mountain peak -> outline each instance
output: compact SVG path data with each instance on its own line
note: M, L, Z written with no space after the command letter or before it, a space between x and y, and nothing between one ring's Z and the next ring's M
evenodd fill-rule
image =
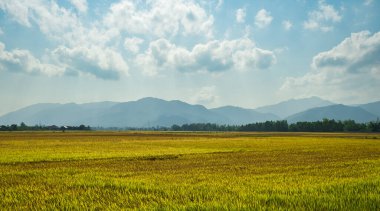
M153 97L146 97L136 100L136 102L147 102L158 101L162 102L163 101L168 102L165 100Z
M312 108L307 110L290 116L286 118L290 123L298 122L303 121L316 121L324 119L324 118L338 120L347 120L351 119L362 123L376 120L377 117L364 109L359 107L348 106L341 104L332 105L321 107Z
M141 127L164 126L170 126L174 124L197 123L211 123L237 125L257 122L284 119L286 114L292 122L294 118L303 117L301 120L312 121L319 118L350 119L361 122L369 120L375 120L379 115L380 102L376 102L362 105L356 107L339 104L334 104L330 102L314 96L309 98L293 99L276 104L255 109L247 109L230 105L212 109L208 109L202 105L194 105L178 100L171 100L169 101L152 97L143 98L135 101L125 102L111 102L85 103L81 104L69 103L64 104L56 103L46 103L33 105L23 108L0 117L0 124L16 124L23 122L29 125L41 124L48 125L77 125L81 124L93 126L114 127Z
M313 96L308 98L292 99L275 104L256 108L257 111L262 112L268 113L272 113L282 118L304 111L311 108L319 107L324 106L332 105L335 104L331 102L320 98L315 96Z

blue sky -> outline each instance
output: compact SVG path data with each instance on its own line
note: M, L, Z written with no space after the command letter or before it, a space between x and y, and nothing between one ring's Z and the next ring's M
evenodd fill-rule
M79 0L0 0L0 115L34 103L49 102L67 103L72 102L80 103L102 101L128 101L150 96L169 100L176 99L191 103L214 107L225 105L234 105L252 108L289 99L316 96L339 103L354 104L380 100L380 15L380 1L373 0L321 1L296 0L292 1L274 0L238 1L216 0L212 1L150 0L93 1Z

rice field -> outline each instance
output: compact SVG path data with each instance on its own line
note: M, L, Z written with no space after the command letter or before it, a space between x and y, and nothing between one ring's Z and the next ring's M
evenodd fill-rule
M380 134L344 133L212 133L135 132L1 132L0 136L0 210L49 210L53 209L76 210L116 210L127 209L150 210L276 210L380 210Z

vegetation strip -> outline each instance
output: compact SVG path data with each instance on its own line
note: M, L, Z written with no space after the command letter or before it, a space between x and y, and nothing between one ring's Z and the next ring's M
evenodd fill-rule
M0 133L0 198L0 206L5 209L13 210L28 209L46 210L57 209L117 209L171 209L234 210L238 209L341 210L380 210L380 134L370 133L340 133L336 134L304 133L172 133L154 132L81 132L65 133L43 132L12 132L13 136L7 133ZM63 159L58 162L38 162L50 159ZM9 165L15 161L18 165Z

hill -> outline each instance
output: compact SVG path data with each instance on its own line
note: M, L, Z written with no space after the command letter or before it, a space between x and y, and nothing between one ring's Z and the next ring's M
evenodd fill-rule
M325 118L329 119L342 120L346 120L350 119L360 123L362 123L376 120L377 118L375 115L359 107L355 107L347 106L340 104L334 105L322 107L314 108L292 115L285 119L290 123L306 121L315 121L322 120Z
M275 115L269 114L263 114L254 110L235 107L224 107L213 109L208 109L201 105L192 105L178 100L168 101L151 97L133 101L120 103L114 102L106 102L79 104L72 103L64 104L37 104L12 112L0 117L0 124L18 124L22 121L28 125L34 125L38 124L45 125L77 125L81 124L93 126L112 127L139 127L172 126L173 124L200 123L237 124L243 124L260 121L272 120L279 119Z
M4 115L0 117L0 125L20 124L22 121L28 125L78 125L82 124L94 127L141 127L172 126L173 124L210 123L233 125L237 125L274 120L286 119L290 123L298 121L316 121L325 118L340 120L352 119L358 122L366 122L376 120L379 116L379 112L380 102L376 102L357 106L333 105L317 107L311 107L316 105L333 104L330 102L316 97L296 100L290 100L273 105L254 109L249 109L232 106L225 106L217 108L209 109L201 105L194 105L176 100L168 101L156 98L147 97L136 101L122 102L101 102L80 104L70 103L65 104L53 103L35 104ZM306 109L306 110L296 113L295 111ZM293 114L287 117L283 117L289 113Z
M331 102L317 97L312 97L308 98L296 99L292 99L285 101L281 102L277 104L260 107L255 109L257 111L263 113L271 113L276 115L281 118L285 118L292 115L313 108L331 105L335 104Z
M192 105L176 100L170 101L154 98L144 98L137 101L126 102L117 104L101 115L99 125L110 127L110 126L115 127L141 127L164 126L170 126L174 124L180 124L202 122L219 123L225 120L224 118L210 111L202 105Z
M380 101L375 102L366 104L359 105L360 108L362 108L367 111L375 115L380 118Z
M277 116L273 114L269 113L261 113L253 109L246 109L238 107L232 106L226 106L222 107L216 108L210 110L224 117L227 121L222 123L226 124L235 125L242 124L246 124L254 122L261 122L269 120L277 120L281 119Z

